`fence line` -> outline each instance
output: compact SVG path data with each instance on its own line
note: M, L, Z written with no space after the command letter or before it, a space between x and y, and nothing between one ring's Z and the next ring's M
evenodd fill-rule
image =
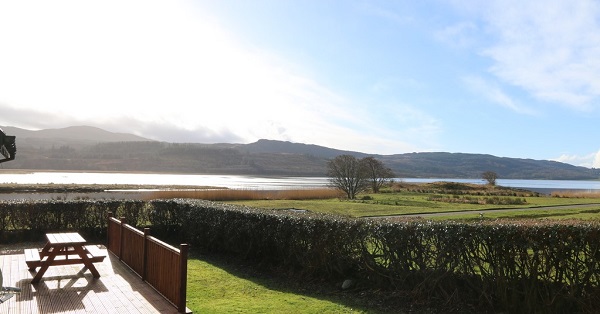
M117 219L109 212L107 236L107 248L149 284L177 307L179 312L186 312L187 266L188 244L181 244L178 249L150 235L150 228L145 228L143 232L125 223L125 218Z

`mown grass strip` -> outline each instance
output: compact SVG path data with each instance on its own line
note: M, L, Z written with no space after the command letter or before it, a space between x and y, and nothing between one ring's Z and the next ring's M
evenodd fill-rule
M320 295L314 291L310 291L300 285L284 281L268 275L258 273L243 266L204 256L189 258L188 263L188 269L187 306L195 313L335 313L381 313L376 309L366 308L350 300L344 300L329 293L324 293Z

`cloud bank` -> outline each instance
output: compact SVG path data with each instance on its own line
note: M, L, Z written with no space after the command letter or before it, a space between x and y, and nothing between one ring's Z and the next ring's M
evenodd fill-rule
M597 74L600 69L600 2L584 1L495 1L486 2L485 7L477 6L486 27L488 36L493 36L494 40L481 52L493 61L490 72L505 83L522 88L538 100L561 105L578 110L597 110L600 93L600 78Z

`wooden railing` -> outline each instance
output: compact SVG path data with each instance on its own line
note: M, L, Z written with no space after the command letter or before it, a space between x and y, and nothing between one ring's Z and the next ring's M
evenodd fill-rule
M179 249L172 246L149 235L149 228L145 228L143 232L125 223L125 218L117 219L109 212L107 236L107 248L141 277L145 281L152 286L167 299L176 306L179 312L184 314L187 310L186 305L187 262L188 248L187 244L181 244Z

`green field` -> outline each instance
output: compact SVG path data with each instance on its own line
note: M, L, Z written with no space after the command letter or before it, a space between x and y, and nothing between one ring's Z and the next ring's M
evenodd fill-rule
M594 208L560 210L545 209L535 213L530 210L511 213L494 213L485 211L500 209L534 208L581 204L599 204L595 209L600 209L600 198L561 198L544 196L534 197L523 197L503 196L497 197L512 200L516 198L525 199L526 203L519 205L506 205L453 203L428 200L434 194L426 193L415 193L399 192L397 193L367 194L358 197L366 199L352 200L338 199L316 200L262 200L232 201L228 203L239 204L260 208L275 209L287 209L292 208L324 213L354 217L387 216L414 214L425 214L461 211L474 211L473 217L480 217L479 212L486 212L484 217L506 217L515 218L522 214L526 218L531 218L537 215L544 218L561 217L589 219L600 219L600 214L593 212ZM460 218L472 218L468 215L444 216L437 219ZM475 196L479 198L485 198L485 196Z

